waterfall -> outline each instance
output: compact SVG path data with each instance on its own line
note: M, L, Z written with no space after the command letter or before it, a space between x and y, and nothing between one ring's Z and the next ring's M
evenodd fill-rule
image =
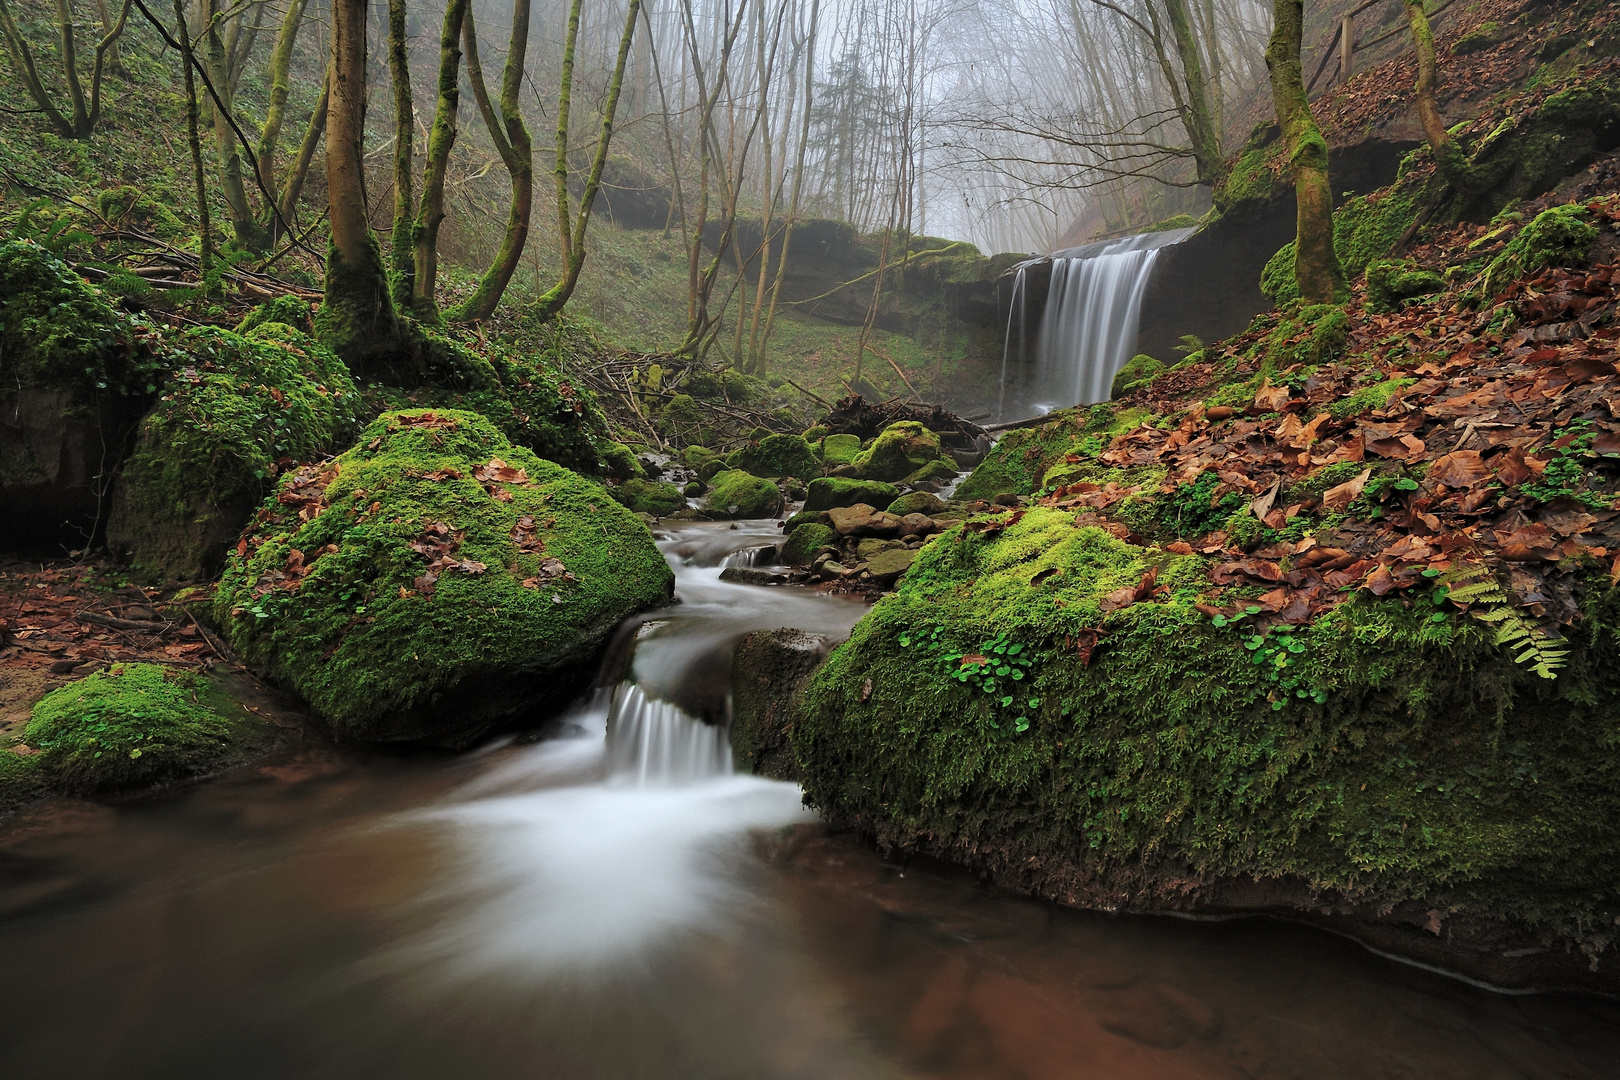
M1026 385L1015 396L1014 411L1037 412L1107 400L1114 375L1135 352L1142 300L1160 249L1184 240L1194 230L1180 229L1155 232L1058 251L1050 257L1051 277L1033 351L1034 366ZM1025 352L1028 273L1046 260L1032 260L1017 267L1004 349L1000 411L1008 412L1008 376L1016 326L1020 354Z
M778 554L778 545L766 545L766 546L747 548L732 552L724 557L721 563L722 568L753 568L763 566L775 565Z
M614 694L607 723L608 772L613 778L642 786L690 782L726 775L733 771L732 754L725 727L703 723L671 703L649 696L634 683L623 683Z

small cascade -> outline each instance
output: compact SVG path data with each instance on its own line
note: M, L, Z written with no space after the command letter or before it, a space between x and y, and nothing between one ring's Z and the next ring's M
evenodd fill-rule
M721 561L721 568L751 568L775 565L778 554L778 547L773 545L741 549L727 554Z
M1160 249L1191 236L1191 228L1150 233L1055 252L1049 259L1050 279L1033 349L1033 368L1024 388L1009 387L1009 358L1029 355L1027 317L1031 272L1048 264L1048 260L1033 260L1019 266L1015 274L1004 351L1000 409L1004 417L1010 411L1025 415L1108 399L1114 376L1135 351L1144 294Z
M623 683L614 694L607 725L607 767L611 778L641 786L681 784L727 775L733 772L732 754L726 730L722 726L706 724L668 702L650 696L634 683Z

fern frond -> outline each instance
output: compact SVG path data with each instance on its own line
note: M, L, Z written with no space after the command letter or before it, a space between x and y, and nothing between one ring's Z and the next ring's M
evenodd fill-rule
M1447 599L1460 605L1471 604L1468 613L1478 621L1495 628L1493 644L1508 647L1515 663L1526 665L1541 678L1555 679L1557 670L1567 662L1569 647L1558 644L1534 623L1525 619L1511 603L1494 572L1485 564L1470 564L1456 568L1444 579L1448 586Z

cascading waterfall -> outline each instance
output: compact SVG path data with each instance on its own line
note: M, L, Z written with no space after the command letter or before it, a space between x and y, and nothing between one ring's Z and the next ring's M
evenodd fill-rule
M674 704L650 696L634 683L623 683L615 692L609 714L607 740L608 772L611 777L636 784L687 783L730 774L733 770L732 753L725 729L690 716Z
M753 568L775 564L779 548L775 545L745 548L726 555L721 562L721 568Z
M1114 375L1134 353L1140 321L1142 300L1160 249L1191 236L1191 228L1150 233L1055 252L1050 258L1051 276L1044 309L1035 339L1033 371L1023 389L1009 387L1009 362L1016 336L1020 354L1027 352L1028 274L1041 260L1024 263L1016 269L1004 348L1000 409L1004 417L1010 411L1043 413L1056 408L1107 400Z

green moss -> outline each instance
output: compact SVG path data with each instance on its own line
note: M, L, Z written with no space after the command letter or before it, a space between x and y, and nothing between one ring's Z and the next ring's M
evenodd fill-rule
M1270 198L1278 184L1278 174L1275 168L1284 151L1280 143L1274 141L1260 146L1250 146L1241 154L1214 198L1217 209L1223 214L1240 211Z
M360 397L342 361L296 329L274 322L261 324L246 336L213 328L193 329L175 339L171 360L181 367L166 385L162 400L141 423L135 451L124 465L114 495L107 528L107 543L147 576L159 579L203 579L216 573L225 552L285 464L310 461L353 433Z
M403 372L411 355L409 326L401 321L393 306L380 248L375 237L367 234L365 254L355 263L344 262L335 245L328 245L323 303L314 319L316 339L337 354L358 374L395 383L410 382Z
M1166 370L1166 365L1153 357L1143 354L1137 354L1124 364L1114 378L1110 393L1112 398L1119 398L1127 395L1150 384L1154 377Z
M1485 21L1461 36L1453 44L1450 51L1453 56L1464 56L1492 47L1501 40L1501 25L1494 21Z
M1612 591L1591 610L1572 668L1551 684L1516 666L1473 619L1434 623L1424 607L1360 597L1287 636L1292 676L1307 695L1284 698L1251 658L1248 629L1216 627L1193 606L1208 581L1205 561L1125 544L1099 529L1074 527L1071 513L1033 509L999 534L951 532L924 547L896 595L880 601L817 673L794 720L794 738L808 803L886 844L967 862L976 870L1045 894L1064 895L1082 882L1137 897L1206 880L1286 877L1372 903L1408 901L1579 934L1583 927L1609 927L1620 908L1620 741L1610 720L1619 701L1611 664ZM1107 612L1103 599L1154 569L1166 592L1153 600ZM988 646L1000 667L973 667L997 686L986 692L964 664ZM1075 641L1101 641L1083 658ZM1014 646L1029 664L1008 663Z
M1367 295L1365 310L1371 313L1383 313L1398 310L1403 300L1440 291L1444 289L1444 280L1440 274L1419 267L1409 260L1378 260L1367 265L1366 272Z
M30 241L15 240L0 243L0 393L35 388L70 393L84 400L106 394L146 398L155 390L157 364L137 345L134 323L113 308L62 261Z
M731 469L716 473L710 481L711 489L705 498L705 506L713 512L740 519L749 519L774 517L782 508L783 496L774 483L739 469Z
M714 441L718 434L691 396L686 394L677 394L658 412L657 423L659 434L678 444L706 444Z
M673 575L639 518L613 501L601 486L508 442L489 420L470 412L383 414L365 430L356 446L328 466L312 466L284 478L279 491L264 503L243 555L231 554L218 589L216 614L238 653L294 688L345 737L461 744L548 706L564 704L591 669L591 658L620 619L670 597ZM524 474L513 479L481 481L474 474L498 459Z
M1370 262L1383 258L1405 234L1416 216L1418 203L1427 182L1413 178L1369 194L1349 199L1334 212L1334 248L1347 279L1353 279L1363 273ZM1298 286L1294 276L1295 245L1291 240L1269 260L1262 272L1261 290L1276 306L1283 307L1299 299Z
M888 426L876 437L870 448L858 454L853 463L860 477L864 479L890 482L899 481L941 457L940 441L937 435L917 421L901 421Z
M915 491L899 497L887 505L886 511L899 517L914 513L921 513L929 516L946 510L945 504L938 496L926 491Z
M955 477L959 470L953 461L939 458L925 464L915 471L902 478L902 483L908 485L918 485L939 481L947 481Z
M118 664L71 683L47 695L34 708L24 734L26 743L40 751L37 766L55 789L84 794L150 786L210 771L228 758L233 744L259 726L255 718L230 719L220 711L225 705L207 678L153 664Z
M821 465L808 442L802 436L791 434L770 434L756 443L750 443L727 457L727 467L739 468L756 476L770 478L792 477L806 479L821 474Z
M307 334L313 330L313 318L311 305L308 301L292 296L282 296L260 304L247 314L236 327L236 333L245 334L266 323L277 323L285 325Z
M1582 265L1599 232L1587 219L1591 213L1583 204L1573 203L1550 208L1537 215L1488 265L1481 279L1480 287L1486 297L1495 296L1514 281L1553 266Z
M638 459L635 452L623 444L609 439L598 443L596 447L601 463L603 474L614 479L622 480L645 479L645 470Z
M1364 412L1383 408L1394 393L1412 384L1416 379L1406 377L1385 380L1361 387L1349 395L1330 403L1328 410L1336 419L1346 419Z
M815 522L806 522L799 525L790 532L781 550L781 561L788 566L808 566L820 548L837 545L837 534L833 529Z
M899 496L899 489L893 485L882 482L840 477L820 477L809 482L804 507L805 512L819 511L862 504L877 506L887 506Z
M1317 365L1329 362L1342 355L1349 342L1350 323L1347 313L1339 305L1323 304L1290 307L1265 342L1262 368L1267 374L1284 370L1297 364Z
M630 479L609 489L615 500L635 512L661 518L687 508L686 498L681 489L672 484L641 479Z
M835 434L825 436L820 443L822 458L829 467L854 463L861 450L861 441L858 436L851 434Z

